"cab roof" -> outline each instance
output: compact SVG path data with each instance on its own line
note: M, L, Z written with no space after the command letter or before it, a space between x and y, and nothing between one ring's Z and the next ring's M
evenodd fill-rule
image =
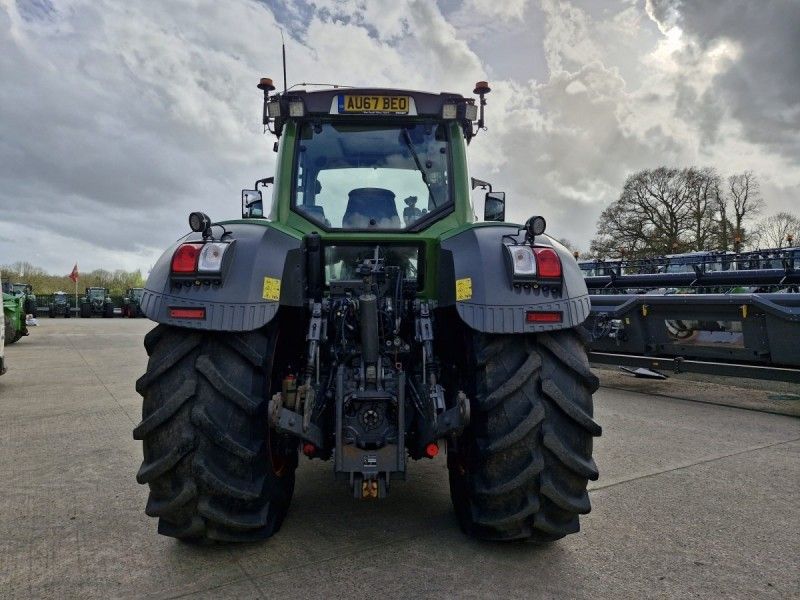
M331 106L338 96L354 95L359 96L406 96L413 99L417 115L441 116L443 104L448 104L464 102L474 103L473 98L466 98L460 94L446 92L436 93L392 88L358 87L342 87L338 88L311 91L303 90L290 90L282 94L289 98L296 98L302 100L305 105L306 112L310 114L331 114Z

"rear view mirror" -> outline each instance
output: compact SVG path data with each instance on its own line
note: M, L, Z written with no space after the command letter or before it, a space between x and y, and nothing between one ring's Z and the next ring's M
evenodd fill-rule
M484 214L484 221L497 221L501 222L505 220L505 192L489 192L485 195Z
M263 205L262 194L260 190L242 189L242 218L259 218L263 217Z

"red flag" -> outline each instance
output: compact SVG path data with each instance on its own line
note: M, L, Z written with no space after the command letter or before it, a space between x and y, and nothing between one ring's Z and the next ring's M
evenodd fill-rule
M79 278L79 273L77 263L74 266L72 271L68 276L73 282L77 283L77 282Z

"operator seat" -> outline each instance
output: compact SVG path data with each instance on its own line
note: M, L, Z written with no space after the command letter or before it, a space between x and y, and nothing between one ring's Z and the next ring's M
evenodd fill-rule
M350 191L348 195L348 203L343 217L342 228L359 229L375 228L386 229L398 229L402 227L395 203L395 195L391 190L380 188L358 188Z

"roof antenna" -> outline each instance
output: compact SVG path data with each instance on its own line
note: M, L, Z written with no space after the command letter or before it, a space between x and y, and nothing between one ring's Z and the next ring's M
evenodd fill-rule
M284 93L288 92L287 91L287 86L286 65L286 53L284 37L283 32L281 28L282 50L283 69L284 89Z

